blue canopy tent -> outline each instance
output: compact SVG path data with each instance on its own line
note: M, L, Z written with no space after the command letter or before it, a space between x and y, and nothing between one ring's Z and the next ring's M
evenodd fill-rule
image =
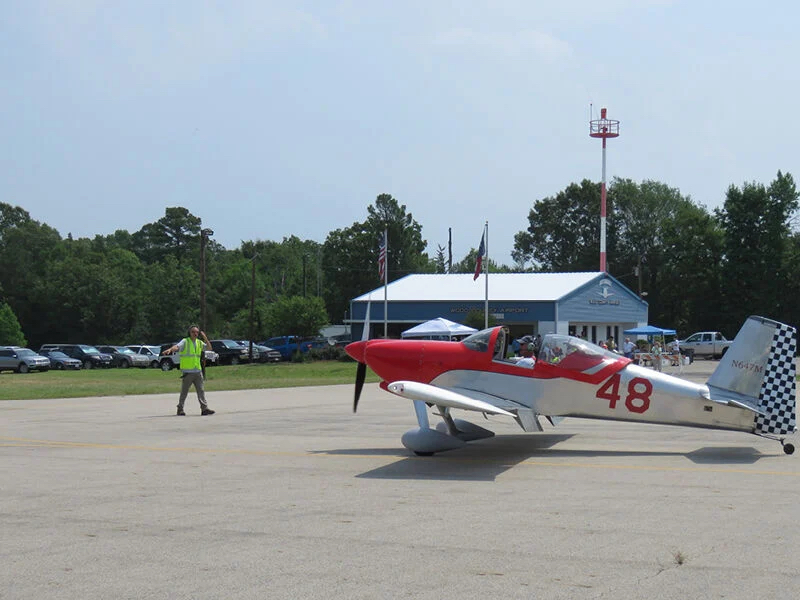
M635 335L643 335L647 336L662 335L660 336L669 335L676 335L676 330L662 328L650 325L624 330L624 334Z

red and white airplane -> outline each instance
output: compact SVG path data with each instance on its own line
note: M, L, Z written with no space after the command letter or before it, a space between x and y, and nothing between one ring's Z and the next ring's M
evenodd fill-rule
M513 418L527 432L543 431L540 416L554 425L564 416L675 425L745 432L780 441L786 454L793 454L794 445L785 441L785 435L796 432L796 328L762 317L749 317L705 386L634 364L631 360L578 338L557 334L545 335L539 355L532 368L506 360L508 343L503 327L485 329L459 342L373 339L353 342L345 349L358 363L354 409L355 413L368 366L380 377L383 390L413 400L419 426L402 435L403 445L420 456L462 447L466 442L493 436L493 432L469 422L451 417L452 408ZM442 420L435 429L430 427L427 407L434 407Z

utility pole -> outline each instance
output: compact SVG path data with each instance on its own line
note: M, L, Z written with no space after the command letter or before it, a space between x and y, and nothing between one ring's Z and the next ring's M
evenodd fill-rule
M206 332L207 327L206 318L206 286L205 282L206 272L206 268L205 251L207 243L209 237L214 235L214 231L210 229L206 228L201 230L200 235L200 302L201 306L200 308L201 314L200 323L202 332Z
M303 297L306 298L306 271L307 259L308 255L304 252L302 259L303 257Z
M254 313L255 291L255 261L259 254L255 254L251 260L251 288L250 311L249 345L249 363L253 365L253 349L254 327Z
M448 257L447 272L452 274L452 228L448 228Z

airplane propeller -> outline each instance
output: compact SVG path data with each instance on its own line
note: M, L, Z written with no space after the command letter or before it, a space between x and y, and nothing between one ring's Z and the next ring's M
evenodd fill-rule
M358 362L356 375L354 399L353 408L353 412L356 413L358 404L365 380L367 365L362 354L361 358L357 358ZM364 327L361 340L365 343L369 338L371 302L371 300L368 300L365 317Z
M357 368L355 386L355 391L353 407L353 412L356 413L359 400L363 387L366 375L366 371L367 367L366 363L359 362Z

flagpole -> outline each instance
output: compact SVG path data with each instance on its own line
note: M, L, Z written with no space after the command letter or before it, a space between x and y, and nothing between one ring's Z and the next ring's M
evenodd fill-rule
M488 250L489 246L488 225L488 221L486 221L485 226L485 241L486 239L485 247L486 264L484 265L485 275L485 329L489 328L488 327L489 305L488 307L488 285L489 263L489 254Z
M384 269L384 335L384 339L388 338L388 294L387 292L388 282L388 229L387 227L384 232L384 241L386 248L386 259L385 261L386 265Z

